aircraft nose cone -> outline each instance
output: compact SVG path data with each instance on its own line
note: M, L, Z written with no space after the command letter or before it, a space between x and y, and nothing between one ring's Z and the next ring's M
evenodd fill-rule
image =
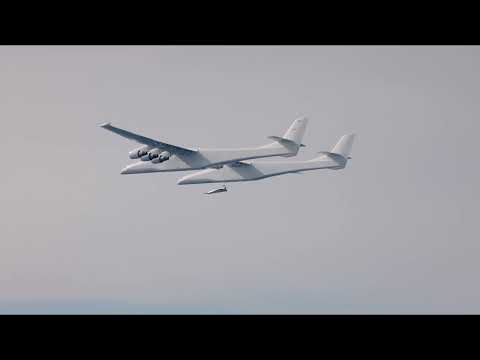
M123 168L120 173L121 174L129 174L133 173L131 171L131 166L126 166L128 167Z
M177 181L177 185L184 185L189 183L188 180L184 179L185 178L181 178L181 179Z
M187 175L178 180L177 183L179 185L194 184L198 184L214 182L211 177L210 174L220 170L212 169L207 169L193 174Z
M191 174L183 177L177 181L177 185L195 184L197 182L193 179L195 176L195 174Z

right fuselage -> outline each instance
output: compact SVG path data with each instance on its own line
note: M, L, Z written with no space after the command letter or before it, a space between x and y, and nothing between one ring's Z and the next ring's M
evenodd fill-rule
M236 182L258 180L270 177L291 173L323 169L340 169L345 166L345 162L340 162L325 156L326 157L307 161L285 162L254 162L232 166L228 165L218 169L209 169L192 174L184 177L177 182L180 185L210 183Z

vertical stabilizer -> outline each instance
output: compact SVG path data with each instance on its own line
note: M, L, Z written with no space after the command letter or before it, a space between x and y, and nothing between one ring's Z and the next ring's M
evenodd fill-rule
M347 134L349 135L344 135L338 142L331 151L331 153L337 154L342 156L347 159L349 158L352 148L353 143L355 136L355 134Z
M302 117L295 120L284 135L283 138L295 142L299 147L302 143L303 136L304 136L308 120L306 117Z

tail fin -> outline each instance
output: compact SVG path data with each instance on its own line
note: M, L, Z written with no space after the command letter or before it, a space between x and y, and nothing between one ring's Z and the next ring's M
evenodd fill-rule
M331 153L337 154L342 156L346 159L348 159L350 155L352 148L353 143L355 136L355 134L347 134L349 135L344 135L333 148L331 151Z
M284 135L283 138L294 142L295 143L300 146L302 144L302 140L305 133L306 127L308 123L308 118L304 117L303 117L296 119L289 128Z

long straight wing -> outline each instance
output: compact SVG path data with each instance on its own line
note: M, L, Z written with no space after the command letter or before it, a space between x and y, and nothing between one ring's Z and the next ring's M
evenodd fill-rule
M133 141L156 148L167 151L173 154L190 153L196 152L196 150L189 149L173 145L156 140L124 130L113 126L109 123L106 123L99 126L116 134Z

